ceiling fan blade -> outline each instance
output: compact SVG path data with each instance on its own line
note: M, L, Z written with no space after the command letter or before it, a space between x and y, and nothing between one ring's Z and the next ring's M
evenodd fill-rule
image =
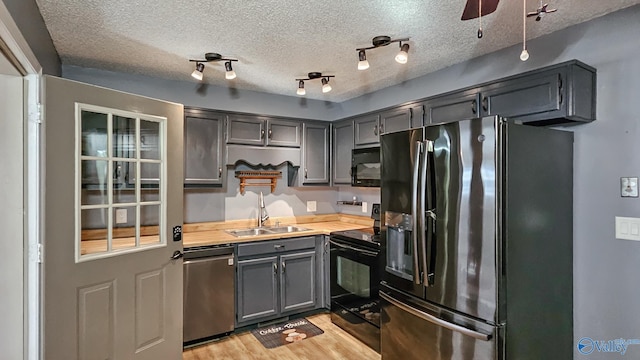
M461 18L461 20L468 20L476 18L479 16L479 0L467 0L467 2ZM482 16L484 16L494 12L497 8L499 0L482 0Z
M527 15L527 17L537 16L541 13L539 12L529 12Z

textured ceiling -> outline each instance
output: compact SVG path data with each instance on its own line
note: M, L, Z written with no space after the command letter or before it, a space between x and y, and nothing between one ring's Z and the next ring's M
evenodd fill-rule
M319 79L306 83L307 98L339 102L412 79L454 64L522 42L522 0L502 0L495 12L483 18L484 38L477 39L478 19L460 21L466 0L353 0L293 1L271 0L260 1L188 0L36 0L63 64L89 67L177 80L197 82L190 75L195 66L188 59L203 58L205 52L215 52L240 60L233 64L238 77L233 80L224 80L224 63L208 63L204 72L204 81L216 85L293 96L298 88L295 79L315 71L337 76L330 81L334 90L323 95ZM539 22L530 17L527 21L527 38L531 39L639 3L640 0L549 0L549 8L558 8L557 12L548 15ZM367 71L357 71L357 48L371 46L372 37L385 34L394 38L410 37L409 63L401 65L393 61L399 44L393 44L366 52L370 67ZM528 0L527 11L535 11L541 2Z

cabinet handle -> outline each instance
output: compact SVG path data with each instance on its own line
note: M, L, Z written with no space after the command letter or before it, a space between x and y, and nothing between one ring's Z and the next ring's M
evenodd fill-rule
M559 74L558 77L558 81L559 99L559 104L562 104L563 102L563 83L561 74Z
M484 112L487 112L488 110L488 99L485 95L485 97L483 97L482 104L482 108Z
M284 248L284 245L276 244L275 246L274 244L274 249L280 249Z
M218 170L219 174L219 178L223 177L222 176L222 168L219 168Z
M377 136L378 136L378 126L376 125L374 125L374 135Z
M277 273L277 269L278 267L277 262L274 262L273 265L274 275L278 274Z
M268 132L268 138L271 139L272 139L272 129L269 129Z
M286 266L284 261L282 261L282 271L283 273L286 272Z
M264 129L263 131L262 129L261 132L260 139L264 139L265 133Z
M477 113L477 101L475 98L472 102L472 113L475 114Z
M306 168L305 167L304 174L305 179L309 178L308 177L308 169Z

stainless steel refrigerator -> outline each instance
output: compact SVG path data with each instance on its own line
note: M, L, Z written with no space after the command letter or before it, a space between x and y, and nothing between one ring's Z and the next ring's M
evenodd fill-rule
M381 329L381 352L383 360L443 360L447 359L482 360L571 359L573 355L572 267L573 215L573 136L571 132L517 124L498 117L487 117L424 127L382 135L381 140L381 209L383 213L382 246L385 261L380 293L382 300Z

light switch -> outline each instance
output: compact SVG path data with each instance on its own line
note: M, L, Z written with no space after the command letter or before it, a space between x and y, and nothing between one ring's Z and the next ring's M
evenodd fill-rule
M624 197L638 197L638 178L636 177L621 177L621 196Z
M317 205L316 201L307 201L307 212L315 212L317 209Z
M116 209L115 216L116 214L116 218L115 220L116 224L128 223L127 222L127 210L125 209Z
M626 240L633 240L640 241L640 218L620 217L615 217L615 224L616 238Z
M363 213L367 213L368 211L368 206L367 202L362 202L362 211Z

